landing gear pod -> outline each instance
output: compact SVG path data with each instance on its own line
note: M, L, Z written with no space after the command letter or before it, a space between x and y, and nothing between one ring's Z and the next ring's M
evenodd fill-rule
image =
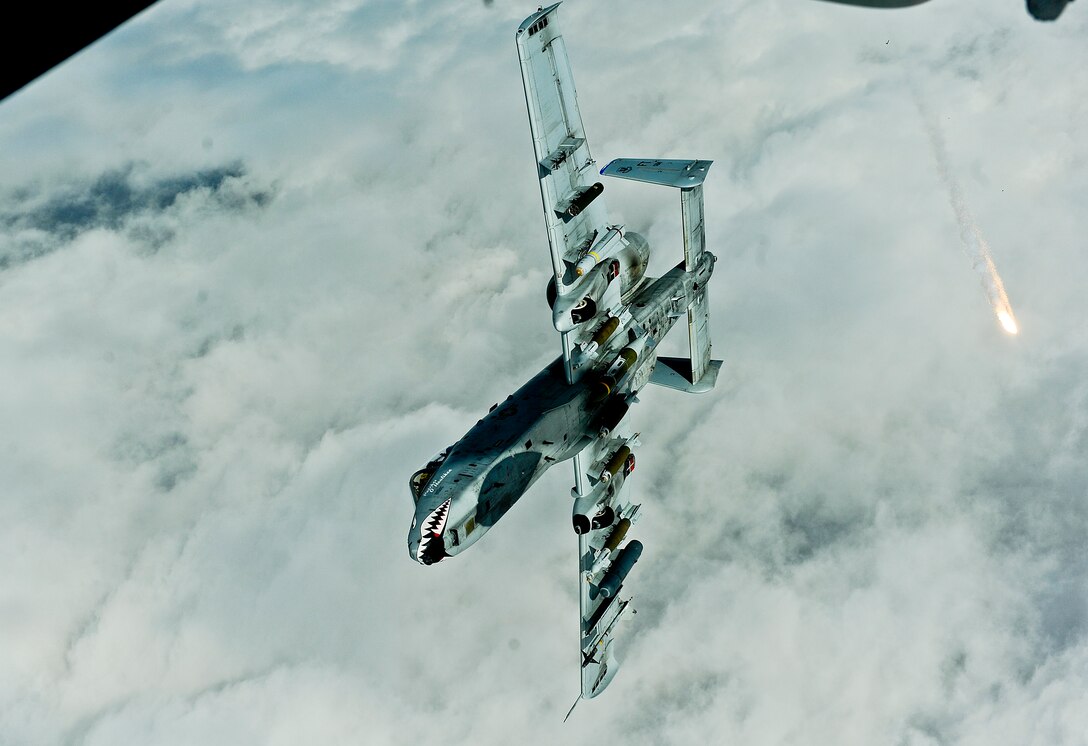
M573 307L570 313L572 321L576 326L592 319L596 315L597 309L597 303L587 295Z
M615 514L614 509L610 506L606 506L595 515L591 521L591 529L597 530L611 526L615 521Z
M572 523L576 534L580 535L587 534L593 527L594 514L597 510L599 503L599 496L594 492L584 495L578 495L577 492L571 491L575 498L572 508Z
M547 298L552 310L553 326L562 333L571 331L577 326L591 320L596 316L600 301L607 289L608 285L603 272L596 272L583 284L573 291L564 295L558 295L554 277L549 283L547 289Z

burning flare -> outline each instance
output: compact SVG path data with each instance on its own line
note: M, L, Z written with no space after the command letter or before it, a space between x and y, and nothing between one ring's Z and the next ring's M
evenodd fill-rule
M939 174L949 191L950 203L959 226L962 245L980 279L994 313L1002 328L1011 335L1018 335L1019 328L1003 284L992 259L990 248L970 211L967 207L959 184L951 174L943 136L935 121L928 113L919 95L915 90L915 101L924 120Z
M1005 331L1012 335L1018 334L1018 325L1016 321L1002 281L993 262L988 245L977 226L972 226L976 245L976 254L977 260L974 265L980 276L984 288L991 305L998 320Z
M1018 333L1018 329L1017 324L1011 313L1011 310L1002 309L997 311L997 316L1003 328L1009 333L1014 335Z

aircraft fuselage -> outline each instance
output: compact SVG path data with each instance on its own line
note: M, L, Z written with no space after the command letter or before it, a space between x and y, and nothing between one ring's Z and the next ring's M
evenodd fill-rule
M582 362L591 369L575 383L567 383L562 357L552 362L506 400L497 405L446 452L414 475L411 488L418 493L414 518L408 539L409 553L418 562L428 565L464 551L492 527L550 466L573 457L595 437L613 414L648 383L656 361L655 347L683 314L692 289L704 286L713 272L714 256L708 253L692 273L684 270L683 263L656 280L647 279L630 300L621 326L592 360ZM604 397L595 386L606 369L628 348L639 350L635 361ZM586 323L601 323L600 318Z

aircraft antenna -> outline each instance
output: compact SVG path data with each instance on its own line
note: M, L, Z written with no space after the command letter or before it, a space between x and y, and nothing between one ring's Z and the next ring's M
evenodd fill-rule
M582 698L580 694L572 705L565 717L563 722L565 723L577 705Z

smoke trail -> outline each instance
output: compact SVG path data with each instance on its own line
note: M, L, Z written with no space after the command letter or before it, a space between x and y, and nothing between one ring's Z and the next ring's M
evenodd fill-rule
M1018 326L1001 279L994 264L990 248L966 204L959 184L950 171L948 156L943 135L935 120L927 111L919 95L915 90L914 98L925 125L940 178L949 190L949 200L959 226L962 246L980 280L997 319L1005 331L1011 334L1018 334Z

